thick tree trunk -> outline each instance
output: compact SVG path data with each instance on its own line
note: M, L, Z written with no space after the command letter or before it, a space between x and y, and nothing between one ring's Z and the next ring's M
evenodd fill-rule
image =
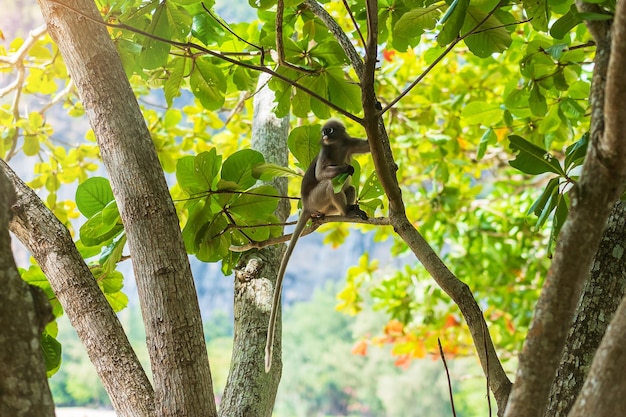
M553 261L545 281L523 349L520 355L520 363L505 415L509 417L532 417L543 416L568 331L585 282L589 275L594 255L597 251L607 219L615 202L623 192L626 179L626 142L622 139L626 128L626 78L623 71L626 64L626 3L620 0L617 4L614 22L594 21L588 26L596 41L596 57L590 97L591 111L590 142L580 178L571 192L571 203L569 215L560 233ZM596 4L580 2L579 7L597 7Z
M128 340L120 322L101 291L89 268L76 248L68 230L43 203L39 197L0 159L0 172L5 171L12 182L17 194L16 213L10 225L11 230L31 253L46 276L55 294L85 347L88 355L95 367L116 411L119 416L147 417L154 416L155 410L153 389L145 373Z
M626 407L626 384L624 380L624 369L626 369L626 297L621 303L612 320L593 360L589 374L584 384L581 392L568 415L570 417L611 417L622 416Z
M592 267L590 278L585 285L573 324L569 331L562 357L551 392L549 403L544 417L566 417L582 387L597 349L626 291L626 257L622 246L626 239L626 204L618 202L613 209Z
M28 285L21 279L13 259L8 225L12 206L15 201L14 189L1 169L0 171L0 285L2 289L0 293L0 416L23 417L37 416L46 417L55 417L54 406L48 384L45 365L39 343L41 331L48 321L36 315L35 302ZM47 308L51 309L46 299Z
M220 417L271 417L282 369L281 352L281 317L280 312L277 321L273 365L270 374L264 372L264 349L276 275L284 249L282 245L245 253L235 272L235 321L233 353L230 371L224 395L220 405ZM268 76L261 74L258 84L261 90L256 93L254 101L254 115L252 135L252 147L262 153L268 161L285 167L288 161L287 138L289 127L289 117L277 119L271 110L273 108L274 94L267 86ZM288 217L290 207L286 199L279 204L276 215L282 222ZM278 191L280 195L287 195L287 178L280 178L271 183Z
M67 0L62 4L52 0L39 0L51 36L56 42L79 92L100 148L103 162L109 174L113 190L127 237L140 299L153 375L157 415L165 416L216 416L216 409L196 292L176 213L148 130L122 67L120 59L98 12L94 3L89 0Z

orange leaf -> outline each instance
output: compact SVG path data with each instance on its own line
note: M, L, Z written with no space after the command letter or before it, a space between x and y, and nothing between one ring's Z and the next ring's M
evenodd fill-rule
M366 356L367 354L367 343L365 340L361 340L356 343L353 347L351 351L352 355L362 356Z
M454 315L450 314L446 317L446 320L443 327L445 328L454 327L459 325L459 322Z
M384 333L387 335L392 336L401 336L404 332L403 328L403 324L400 321L396 320L390 320L386 325L384 329Z

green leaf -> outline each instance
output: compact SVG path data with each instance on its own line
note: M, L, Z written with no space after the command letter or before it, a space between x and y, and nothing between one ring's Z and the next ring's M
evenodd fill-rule
M549 152L535 145L521 137L516 135L509 136L511 150L519 152L514 160L509 161L510 165L525 173L533 175L538 175L544 173L551 172L562 176L566 176L558 160L552 156Z
M306 170L320 150L321 128L319 124L299 126L291 131L288 138L288 147L290 151L298 161L300 167L304 170Z
M193 94L200 102L205 109L210 110L217 110L224 104L226 87L227 87L226 79L221 69L211 63L208 58L203 57L195 59L193 69L190 78L190 87Z
M229 210L232 214L242 218L259 219L270 215L275 211L278 204L277 191L271 186L265 185L250 190L250 193L243 193L236 197L229 205Z
M125 246L126 242L126 236L124 232L117 236L113 239L112 243L102 248L101 254L99 260L99 262L107 273L109 273L115 270L117 264L121 259L123 250Z
M221 156L218 156L215 147L209 151L205 151L195 156L190 156L184 157L178 160L176 170L176 175L177 181L182 190L191 195L205 193L214 188L219 179L218 175L221 165Z
M587 131L578 141L571 145L566 148L566 155L564 163L565 169L569 171L571 167L580 165L584 159L586 155L589 139L589 134Z
M532 114L540 117L546 115L547 111L548 111L547 106L546 100L542 93L541 94L540 88L536 83L531 90L528 104L529 104Z
M333 67L335 68L327 68L326 72L328 95L329 101L345 110L357 112L361 109L361 90L357 83L346 80L344 72L341 68Z
M257 178L263 181L267 181L271 180L275 178L284 177L300 178L303 176L293 170L289 168L280 166L275 164L266 163L256 165L252 170L253 177Z
M192 31L193 36L202 41L206 45L217 43L222 40L225 33L224 28L207 13L198 13L193 16Z
M522 4L526 12L526 16L530 19L531 25L538 31L544 32L548 30L549 11L548 2L545 0L523 0Z
M374 199L383 195L384 191L375 171L373 171L367 179L363 185L360 193L358 198L359 202Z
M548 248L548 256L552 256L554 246L556 245L557 239L561 229L567 218L569 210L567 202L567 197L564 195L560 195L556 208L555 214L553 220L553 225L550 236Z
M465 43L472 53L481 58L485 58L494 53L502 52L510 46L512 41L511 35L501 21L494 16L491 16L479 27L477 32L464 39ZM466 33L473 29L487 17L487 13L473 6L469 6L467 15L462 29L462 33Z
M96 213L104 209L107 204L114 200L113 193L108 179L100 177L92 177L79 184L75 197L78 210L86 217L90 218Z
M332 180L333 189L334 193L340 193L343 188L346 182L347 181L348 181L350 176L346 173L342 173L334 177Z
M174 98L180 96L181 92L181 87L183 84L185 70L187 59L180 57L176 57L168 64L168 75L163 86L163 90L168 107L171 107Z
M488 128L482 136L478 146L476 159L481 160L485 153L488 145L496 143L497 139L497 135L495 133L492 128Z
M550 35L556 39L562 39L575 27L582 22L580 18L576 16L574 12L571 10L565 14L558 19L552 25L550 29ZM571 6L574 8L577 6L573 5Z
M62 346L53 336L46 331L44 331L40 338L40 344L41 350L46 366L46 372L48 377L50 377L56 373L60 368L62 356Z
M86 223L82 225L79 231L82 242L87 246L96 246L104 243L111 239L119 233L123 231L123 226L118 224L111 224L103 221L102 212L98 212L90 218Z
M458 37L460 30L464 23L468 7L470 3L470 0L454 0L448 9L441 22L444 26L437 37L437 41L439 45L444 46L450 43Z
M236 152L226 159L223 163L221 173L221 178L226 181L228 181L237 184L237 190L244 190L249 188L256 184L257 180L253 175L253 168L257 165L261 164L265 162L263 155L259 152L251 149L245 149Z
M558 188L560 181L559 177L553 177L547 184L539 198L535 201L529 210L527 214L533 213L539 218L547 218L547 215L543 214L551 197L556 193L558 193ZM541 224L537 224L537 226L541 227Z
M143 41L143 49L139 58L139 62L142 67L146 69L155 69L164 66L167 61L170 48L170 44L146 35ZM155 37L162 38L167 40L171 39L170 25L168 21L166 2L162 2L156 8L149 26L145 31Z
M392 42L394 47L401 51L405 51L409 46L413 47L418 44L421 36L426 29L433 29L441 12L440 11L440 4L436 3L426 7L417 7L403 14L394 25L393 30L393 37Z
M483 101L475 101L467 104L462 110L461 115L467 124L478 124L486 126L491 126L499 122L502 118L502 109L499 103L487 103Z

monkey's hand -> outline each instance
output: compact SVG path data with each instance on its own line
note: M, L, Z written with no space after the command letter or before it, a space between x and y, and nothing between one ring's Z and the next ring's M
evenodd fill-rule
M353 166L351 165L347 165L345 173L346 173L351 176L354 174L355 170Z

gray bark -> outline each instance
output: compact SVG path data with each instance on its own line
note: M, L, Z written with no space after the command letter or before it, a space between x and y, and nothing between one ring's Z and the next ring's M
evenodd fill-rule
M271 372L266 374L264 370L264 351L268 324L273 295L273 289L284 246L282 245L246 252L243 256L235 272L235 318L233 354L230 371L224 395L220 404L220 417L271 417L282 369L281 352L281 314L278 315L274 345L274 359ZM271 110L274 105L274 94L266 85L269 77L261 74L258 84L260 90L256 93L254 101L254 115L252 135L252 147L262 153L267 161L279 165L286 166L288 161L287 140L289 125L289 117L277 119ZM279 205L276 214L280 221L285 221L289 213L289 203L284 199ZM287 178L279 178L270 183L278 190L279 195L287 195Z
M39 343L41 332L40 327L45 326L47 320L38 320L34 298L27 284L20 277L12 255L8 225L12 206L15 201L14 189L1 169L0 172L0 285L2 289L0 293L0 416L23 417L37 416L46 417L55 417L54 406L48 384L45 365ZM50 309L47 299L43 299L46 305Z
M88 355L95 367L116 411L119 416L146 417L155 415L153 389L145 373L128 340L120 322L98 286L89 268L76 248L68 230L43 203L39 198L4 162L0 160L0 172L5 171L16 190L17 196L15 215L10 225L11 230L31 253L46 276L56 296L85 347Z
M623 133L626 129L626 79L623 72L626 62L626 3L622 1L617 3L614 23L599 21L590 22L588 26L596 42L596 57L590 97L591 111L590 143L579 181L572 190L570 212L560 234L552 264L545 281L522 352L516 378L506 410L505 417L532 417L543 416L567 334L585 282L589 275L594 255L597 251L608 216L615 202L623 191L626 180L626 143L623 139ZM580 2L578 7L597 7L597 5Z
M39 0L50 34L57 44L80 95L99 145L103 162L109 174L112 187L127 237L140 299L153 375L156 407L157 414L163 416L216 416L216 410L210 372L196 292L175 209L148 130L122 67L121 61L104 25L94 3L88 0L68 0L61 4L52 0Z
M618 202L613 209L592 267L590 279L586 282L576 314L568 335L562 357L551 392L549 402L544 417L566 417L583 385L595 353L607 329L609 322L613 317L626 291L626 258L624 248L626 240L626 204Z

